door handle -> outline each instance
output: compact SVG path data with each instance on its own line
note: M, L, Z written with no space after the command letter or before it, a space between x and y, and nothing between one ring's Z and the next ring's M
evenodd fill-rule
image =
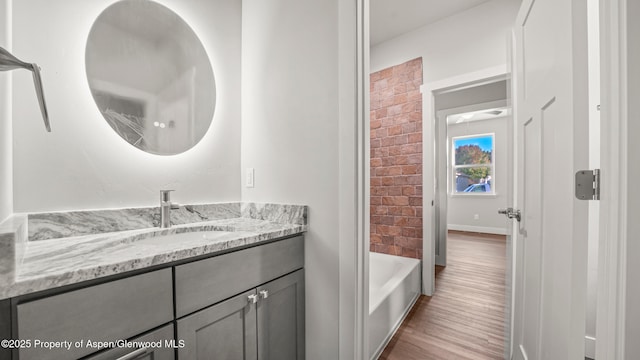
M503 214L507 216L510 220L515 218L519 223L521 220L521 212L520 210L509 207L510 208L503 209L499 209L498 212L499 214Z

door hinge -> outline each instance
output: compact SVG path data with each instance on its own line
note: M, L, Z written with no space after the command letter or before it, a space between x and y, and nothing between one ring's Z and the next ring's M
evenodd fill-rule
M594 170L582 170L578 171L575 175L575 195L577 199L582 200L600 200L600 169L596 169Z

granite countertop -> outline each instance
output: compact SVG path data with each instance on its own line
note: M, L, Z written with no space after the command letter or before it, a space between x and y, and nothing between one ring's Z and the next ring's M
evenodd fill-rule
M250 204L232 203L223 205L224 211L220 213L221 204L187 207L188 214L177 214L176 219L177 224L168 229L160 229L140 220L141 216L130 217L133 209L84 212L77 212L28 215L19 214L0 226L0 299L7 298L145 268L259 243L282 237L301 233L307 230L307 208L302 206L267 204ZM145 214L156 214L157 208L134 209ZM189 222L188 213L198 215L198 221ZM83 218L83 223L69 221L79 216ZM156 220L152 217L148 217L152 225ZM131 225L132 218L136 225ZM101 223L110 224L105 227ZM92 224L84 226L78 224Z

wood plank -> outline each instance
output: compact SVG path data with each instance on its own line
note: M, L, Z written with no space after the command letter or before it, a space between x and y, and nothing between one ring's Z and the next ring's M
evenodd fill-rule
M505 341L505 290L506 236L485 234L450 231L448 235L448 267L436 267L436 291L433 297L421 296L412 310L379 358L391 360L462 359L476 360L487 359L504 359Z

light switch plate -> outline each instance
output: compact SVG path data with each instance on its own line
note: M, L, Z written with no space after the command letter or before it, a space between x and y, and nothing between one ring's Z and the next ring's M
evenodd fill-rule
M247 168L246 171L246 175L245 186L248 188L253 188L254 186L255 169L253 168Z

